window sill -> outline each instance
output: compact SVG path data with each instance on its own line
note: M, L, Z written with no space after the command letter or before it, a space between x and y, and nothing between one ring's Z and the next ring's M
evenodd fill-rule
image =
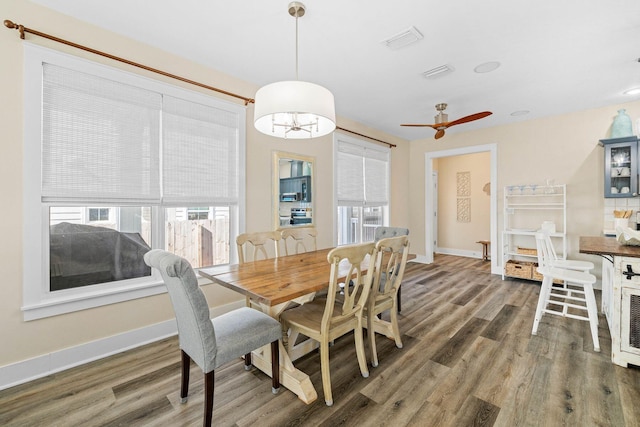
M21 308L23 312L23 319L27 321L39 319L97 307L117 303L164 293L166 293L166 287L162 281L153 281L138 285L99 291L90 291L79 294L63 296L59 296L33 303L27 303Z

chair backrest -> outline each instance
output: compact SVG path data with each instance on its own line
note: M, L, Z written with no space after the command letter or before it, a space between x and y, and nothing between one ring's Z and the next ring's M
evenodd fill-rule
M143 256L146 264L159 271L167 287L176 317L180 346L205 373L209 372L215 368L216 341L214 329L211 321L209 307L205 297L198 285L196 276L189 262L183 258L166 251L156 249L148 252Z
M541 230L540 230L535 233L536 245L537 254L539 267L547 267L551 265L551 263L557 259L549 234Z
M375 264L375 271L370 298L370 301L374 301L379 295L384 296L391 296L397 292L402 281L409 253L409 238L405 235L395 237L380 239L376 244L376 248L378 252Z
M321 329L324 334L331 326L351 319L357 315L362 315L362 311L366 304L373 280L374 270L373 266L376 259L377 251L374 242L360 244L340 246L331 250L327 256L327 260L331 265L331 270L325 310L323 315ZM342 277L350 278L349 286L344 286L344 296L340 313L336 316L334 312L336 295L339 289L338 281Z
M237 246L238 260L240 264L250 261L255 261L261 259L266 259L270 257L270 254L265 245L273 245L273 253L275 258L279 257L280 247L281 233L277 231L269 231L264 232L244 233L237 236L236 241ZM248 252L252 247L253 250L250 257Z
M281 233L286 255L298 254L310 251L317 251L317 246L316 239L317 233L317 229L310 227L297 227L293 228L285 228ZM290 252L288 242L292 241L293 247Z
M384 238L394 237L404 235L408 235L409 231L407 228L393 227L380 226L375 229L374 239L374 243Z

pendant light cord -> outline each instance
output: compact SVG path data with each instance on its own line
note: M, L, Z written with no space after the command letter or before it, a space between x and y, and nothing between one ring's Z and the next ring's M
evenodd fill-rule
M296 51L295 56L296 79L297 82L299 80L298 63L298 15L296 12L295 21L295 30L296 34L295 41L295 47Z

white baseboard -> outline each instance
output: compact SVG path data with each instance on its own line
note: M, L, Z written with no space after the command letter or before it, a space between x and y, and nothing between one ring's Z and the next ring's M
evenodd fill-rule
M123 333L76 346L67 348L0 367L0 390L5 389L40 378L134 348L172 336L177 334L177 327L174 319ZM245 301L241 300L213 308L211 312L211 317L215 317L245 305Z
M425 264L429 264L426 255L417 255L416 258L412 259L409 261L407 262L413 262Z
M482 255L481 252L449 248L438 247L435 249L435 253L443 254L473 258L482 259Z

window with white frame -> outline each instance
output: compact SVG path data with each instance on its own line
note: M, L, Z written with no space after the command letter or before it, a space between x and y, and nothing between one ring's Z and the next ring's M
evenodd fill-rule
M245 109L237 105L40 47L27 45L25 49L25 146L24 313L27 320L164 292L159 277L141 259L150 248L162 248L188 259L195 268L230 262L230 241L235 240L244 198L244 149Z
M390 149L367 141L347 136L336 132L334 136L335 177L337 216L337 244L341 245L373 241L375 230L378 226L388 225L389 175Z

